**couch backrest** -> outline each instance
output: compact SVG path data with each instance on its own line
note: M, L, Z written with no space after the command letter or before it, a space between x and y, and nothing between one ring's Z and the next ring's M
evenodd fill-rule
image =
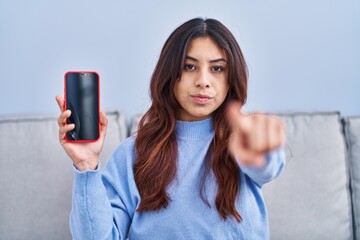
M353 212L355 232L355 239L360 239L360 116L356 117L348 117L344 119L345 126L345 130L349 151L350 172L351 180L351 189L353 208Z
M60 145L58 139L58 128L56 120L57 116L0 117L0 207L0 239L15 240L32 240L47 239L58 240L71 239L69 228L69 216L71 205L71 193L73 177L72 164ZM124 116L120 113L116 111L107 113L109 124L105 143L101 158L106 160L117 144L126 137L127 131Z
M279 178L264 187L264 196L268 207L270 227L270 235L272 239L281 240L287 240L308 239L306 240L333 239L342 240L353 239L352 232L351 200L350 200L348 167L345 140L339 114L335 113L313 113L311 114L290 114L282 116L286 124L289 148L288 155L288 160L285 170Z
M354 204L353 212L356 229L356 239L360 239L360 126L360 117L346 118L344 122L349 151L348 158L339 113L302 113L300 114L286 114L281 116L286 122L289 147L291 151L285 170L279 178L264 187L264 195L269 211L271 239L352 239L352 226L351 205ZM71 239L69 228L69 213L71 206L71 192L73 176L71 161L58 143L58 130L56 116L0 117L0 165L0 232L0 239ZM116 145L126 137L127 131L124 117L120 112L107 112L109 124L106 140L101 157L103 166ZM136 130L140 115L134 117L131 128L132 133ZM350 170L352 193L349 192L349 164Z

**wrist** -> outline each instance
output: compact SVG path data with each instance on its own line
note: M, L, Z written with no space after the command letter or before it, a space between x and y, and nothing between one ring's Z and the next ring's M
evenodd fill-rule
M81 161L83 162L75 163L74 164L75 168L79 171L81 172L86 171L92 171L97 169L98 167L98 161Z

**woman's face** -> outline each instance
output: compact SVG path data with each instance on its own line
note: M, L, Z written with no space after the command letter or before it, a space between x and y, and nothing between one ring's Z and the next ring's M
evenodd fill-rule
M227 75L227 61L225 52L219 48L210 37L200 37L192 40L184 63L180 79L175 83L174 92L176 99L180 105L180 120L187 121L196 121L206 119L222 104L225 99L229 89Z

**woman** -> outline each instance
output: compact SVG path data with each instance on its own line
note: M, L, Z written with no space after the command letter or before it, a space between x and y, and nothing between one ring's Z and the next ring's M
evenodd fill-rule
M277 117L259 113L247 114L241 113L241 106L245 103L247 95L247 70L245 61L236 40L229 30L217 20L196 18L184 23L173 32L165 43L151 79L150 88L152 104L141 120L137 134L123 141L112 154L103 173L97 168L106 131L107 121L104 113L100 113L101 137L96 143L70 143L65 140L66 132L75 128L73 124L65 125L66 119L71 115L70 111L63 111L58 118L60 143L73 161L75 174L70 225L74 239L167 239L268 239L268 219L261 191L262 186L279 175L283 168L285 160L283 149L284 141L284 125ZM57 97L57 102L62 111L63 98Z

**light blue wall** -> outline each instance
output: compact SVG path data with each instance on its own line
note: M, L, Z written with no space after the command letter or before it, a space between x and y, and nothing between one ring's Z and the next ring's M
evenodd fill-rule
M193 1L137 0L133 1L57 0L0 0L0 114L39 113L58 112L53 96L63 93L63 73L68 70L97 70L102 77L101 88L101 104L103 109L111 109L115 108L123 110L128 118L136 113L146 110L149 105L148 88L149 80L163 44L168 36L178 25L191 18L198 16L216 18L223 22L236 36L247 60L250 72L249 95L246 109L278 112L295 111L340 111L344 115L360 115L360 0L314 0L291 1L285 0L263 1L250 0L216 1L211 0Z

